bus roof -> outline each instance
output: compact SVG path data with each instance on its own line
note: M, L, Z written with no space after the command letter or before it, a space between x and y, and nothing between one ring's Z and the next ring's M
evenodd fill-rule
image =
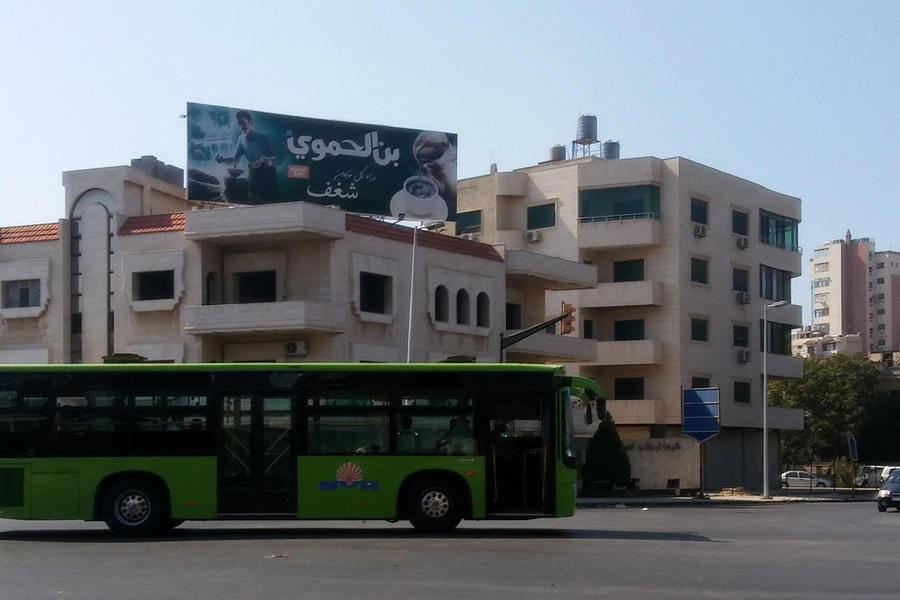
M314 362L292 363L281 362L265 363L261 362L247 363L179 363L134 362L126 363L54 364L8 364L0 365L0 373L29 372L124 372L134 371L155 372L251 372L270 371L293 372L385 372L401 371L422 372L480 372L517 373L526 372L564 375L565 370L563 365L508 363L360 363Z

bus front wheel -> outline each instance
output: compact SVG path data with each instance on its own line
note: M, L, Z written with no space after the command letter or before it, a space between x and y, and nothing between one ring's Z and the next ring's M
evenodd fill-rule
M411 488L409 492L408 514L412 525L418 530L428 532L442 532L451 530L458 525L462 517L461 494L455 484L444 478L429 478L416 483Z
M119 534L134 536L143 536L155 534L162 530L169 521L162 492L157 484L149 480L140 478L125 478L114 483L107 489L103 501L103 518L109 528Z

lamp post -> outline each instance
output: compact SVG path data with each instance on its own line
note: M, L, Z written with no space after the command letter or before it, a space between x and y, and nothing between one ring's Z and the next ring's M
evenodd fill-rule
M433 222L426 225L423 221L413 227L410 282L408 314L407 343L406 363L411 363L411 349L412 335L413 313L414 291L416 269L415 264L416 259L417 233L420 228L429 231L443 227L445 223L442 221Z
M768 338L767 311L772 308L776 308L789 304L787 300L782 300L764 306L763 313L763 362L762 366L763 384L762 419L762 497L766 499L771 497L769 493L768 468L768 423L767 419L768 397L768 377L767 368Z

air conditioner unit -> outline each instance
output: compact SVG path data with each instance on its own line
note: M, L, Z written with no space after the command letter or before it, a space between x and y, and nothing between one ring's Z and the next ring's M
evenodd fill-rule
M749 292L737 292L735 295L737 304L749 304L751 300Z
M749 244L749 239L745 236L738 236L736 240L736 244L738 249L744 249L748 248Z
M707 226L702 224L695 224L694 229L694 237L701 238L707 236Z
M477 239L477 234L475 233L463 233L458 236L462 239L473 241Z
M746 363L751 361L752 357L752 353L750 349L746 348L739 348L737 354L737 358L739 362Z
M304 356L308 354L308 343L304 340L298 340L294 341L289 341L284 344L284 353L286 357Z
M529 242L536 242L540 241L541 237L541 232L538 230L527 230L526 233L526 240Z

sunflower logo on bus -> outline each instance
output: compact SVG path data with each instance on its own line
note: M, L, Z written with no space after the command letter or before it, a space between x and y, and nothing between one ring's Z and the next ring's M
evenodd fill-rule
M361 490L378 490L378 482L364 480L363 476L363 472L360 466L350 461L339 466L335 474L335 480L331 481L323 480L319 482L319 490L337 490L341 488L357 488Z

